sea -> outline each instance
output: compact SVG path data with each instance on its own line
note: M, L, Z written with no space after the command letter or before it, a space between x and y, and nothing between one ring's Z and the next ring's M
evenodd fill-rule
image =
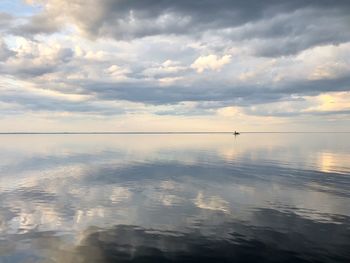
M269 262L350 262L350 133L246 133L235 136L231 133L156 133L52 134L0 134L0 263L43 263L166 262Z

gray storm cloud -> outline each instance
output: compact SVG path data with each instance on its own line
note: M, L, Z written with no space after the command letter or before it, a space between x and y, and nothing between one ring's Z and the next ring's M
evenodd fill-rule
M126 40L161 35L186 35L198 38L207 32L221 36L228 40L260 39L255 48L256 54L267 56L276 56L295 53L318 44L341 43L350 39L349 27L350 1L332 1L328 0L318 1L282 1L272 0L264 1L240 0L236 1L226 0L213 1L161 0L130 1L124 0L113 1L109 0L96 1L66 0L52 0L47 2L43 12L31 17L27 23L13 29L15 34L24 34L53 33L67 21L77 27L87 36L95 39L101 37L112 38L118 40Z

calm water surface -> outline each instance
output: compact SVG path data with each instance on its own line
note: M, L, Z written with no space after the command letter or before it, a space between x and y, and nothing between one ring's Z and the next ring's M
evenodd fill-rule
M171 135L0 135L0 262L58 262L63 263L98 262L350 262L350 134L242 134L236 137L229 134Z

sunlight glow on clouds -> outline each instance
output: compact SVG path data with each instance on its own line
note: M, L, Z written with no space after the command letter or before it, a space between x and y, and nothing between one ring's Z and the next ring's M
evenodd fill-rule
M77 0L26 0L0 3L0 107L1 131L108 130L124 131L131 130L244 130L349 130L350 120L349 96L350 88L350 33L349 29L350 9L349 1L282 1L264 1L222 0L218 1L116 0L87 1Z
M195 60L193 64L191 66L194 70L195 68L198 73L202 73L204 70L209 69L218 71L226 64L230 63L231 59L231 55L224 55L223 57L219 58L215 55L209 55L207 56L202 56Z

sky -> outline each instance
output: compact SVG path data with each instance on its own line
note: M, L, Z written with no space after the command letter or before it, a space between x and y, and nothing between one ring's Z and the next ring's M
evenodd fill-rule
M264 1L246 0L87 0L0 0L0 132L115 131L344 131L350 131L350 0L268 0Z

